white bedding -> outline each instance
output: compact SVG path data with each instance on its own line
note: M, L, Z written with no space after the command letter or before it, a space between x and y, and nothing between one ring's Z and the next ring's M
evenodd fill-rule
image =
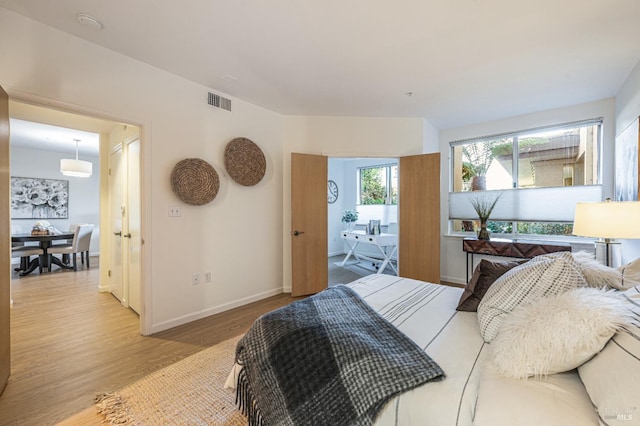
M371 275L349 284L375 309L424 349L444 370L446 377L443 381L428 383L414 390L401 395L390 402L376 421L377 426L401 425L512 426L533 426L542 425L575 426L598 425L598 417L577 373L573 371L549 376L543 379L516 380L499 376L492 365L490 345L485 343L480 334L476 313L455 311L463 289L385 275Z
M455 310L463 289L386 275L371 275L349 284L369 304L420 346L445 370L446 378L442 381L429 383L395 398L387 405L376 421L376 425L472 425L480 376L479 366L484 364L487 353L487 346L480 335L475 312L460 312Z
M576 371L551 376L542 380L532 379L521 381L504 378L495 373L490 360L490 346L481 337L476 313L455 311L463 289L382 274L368 276L348 284L371 306L421 347L445 371L446 377L443 381L432 382L400 395L389 402L376 421L376 426L419 425L456 426L543 425L598 425L597 417ZM225 386L234 388L237 371L234 367Z

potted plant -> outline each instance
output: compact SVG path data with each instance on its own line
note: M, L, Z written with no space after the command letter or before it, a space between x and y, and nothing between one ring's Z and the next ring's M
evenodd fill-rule
M490 234L487 228L487 224L489 217L502 194L501 192L494 196L486 193L482 193L472 197L470 201L479 218L481 226L477 236L479 240L490 240Z
M493 150L494 146L500 141L488 141L470 144L462 146L462 152L468 161L463 163L463 181L471 181L471 191L486 190L486 174L494 159Z
M359 212L355 210L345 210L343 213L341 221L344 223L346 223L350 230L351 229L352 229L354 223L357 221Z

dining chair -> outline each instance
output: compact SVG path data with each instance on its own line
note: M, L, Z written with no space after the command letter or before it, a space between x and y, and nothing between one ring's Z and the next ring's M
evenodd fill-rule
M74 232L74 237L71 246L61 245L56 245L49 247L48 252L51 257L56 254L65 255L71 255L72 257L73 270L77 272L77 254L80 253L84 264L85 253L86 254L87 268L89 268L89 250L91 237L94 226L93 224L84 224L82 225L76 225Z
M27 270L30 262L31 261L30 256L39 256L45 254L42 248L34 246L28 246L22 245L20 246L12 246L11 254L12 258L20 257L20 263L18 268L14 268L15 271L18 272ZM42 267L40 264L39 268L39 272L42 273Z

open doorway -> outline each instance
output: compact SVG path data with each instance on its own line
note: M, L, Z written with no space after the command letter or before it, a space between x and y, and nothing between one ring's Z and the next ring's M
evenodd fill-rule
M12 202L11 233L30 233L35 224L47 222L53 232L67 232L77 224L92 224L93 229L85 262L79 254L78 264L84 269L91 267L95 280L95 291L108 292L116 296L123 306L128 307L129 293L133 294L132 299L140 301L140 264L131 265L129 255L134 252L134 262L139 262L140 228L140 181L139 177L140 161L140 128L115 121L77 114L14 100L10 100L11 150L11 176L42 179L60 182L67 191L57 200L63 202L65 208L57 210L55 215L45 211L21 212ZM112 195L110 183L116 176L111 171L111 154L117 149L127 154L123 160L126 165L116 178L124 185L122 199L115 199ZM91 172L88 177L64 176L61 169L61 159L75 158L91 165ZM37 279L39 274L38 269L29 275L31 279ZM19 284L19 274L14 274L12 282ZM117 211L117 220L111 220L112 211ZM114 232L113 223L119 223L118 232ZM131 201L136 195L139 199L135 203ZM121 250L111 250L116 244Z
M397 275L397 254L399 222L398 217L398 182L399 162L398 158L337 158L328 158L328 269L329 285L351 282L367 275L379 273ZM357 218L353 223L344 222L353 212Z

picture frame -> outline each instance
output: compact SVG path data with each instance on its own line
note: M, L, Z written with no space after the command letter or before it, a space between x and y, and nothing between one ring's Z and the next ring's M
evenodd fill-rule
M68 219L69 180L62 180L41 178L15 177L11 176L11 219Z
M639 138L639 119L637 118L617 136L615 140L615 201L637 201L639 193L639 171L638 154L640 141Z

